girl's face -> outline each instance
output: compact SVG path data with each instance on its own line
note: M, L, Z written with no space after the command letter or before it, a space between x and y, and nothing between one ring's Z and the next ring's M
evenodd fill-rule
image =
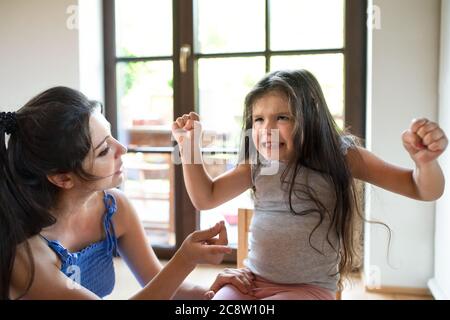
M294 118L290 110L288 99L285 94L275 91L271 91L261 97L254 102L252 110L252 137L258 152L268 160L277 160L286 161L290 159L293 154L294 149L293 142L293 138Z
M100 112L94 112L91 116L89 122L92 144L92 148L88 156L83 163L83 168L88 172L101 179L93 182L94 186L90 185L96 190L104 190L115 187L121 184L123 180L123 163L121 157L123 155L127 152L127 149L115 139L111 136L110 125Z

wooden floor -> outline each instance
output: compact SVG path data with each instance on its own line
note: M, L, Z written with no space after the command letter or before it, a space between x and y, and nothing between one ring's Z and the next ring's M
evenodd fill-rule
M365 291L363 284L360 278L356 276L352 279L352 285L347 287L342 294L342 300L431 300L432 296L423 296L399 294L392 294L370 293ZM120 258L116 258L114 262L116 269L116 285L112 294L105 299L121 300L127 299L141 288L126 265ZM229 265L211 266L198 266L187 278L190 282L208 287L212 284L218 273L225 268L233 268L235 265Z

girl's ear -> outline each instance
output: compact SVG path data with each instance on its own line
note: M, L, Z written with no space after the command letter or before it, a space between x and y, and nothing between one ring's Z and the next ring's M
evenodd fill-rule
M63 189L71 189L74 185L74 179L73 179L71 174L67 173L65 174L57 174L47 175L47 179L53 184Z

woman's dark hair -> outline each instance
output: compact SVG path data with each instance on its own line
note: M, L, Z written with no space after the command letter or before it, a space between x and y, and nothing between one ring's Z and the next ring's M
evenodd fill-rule
M365 221L361 213L360 202L361 193L352 176L344 154L342 151L343 143L347 144L349 148L355 148L358 143L358 139L339 128L329 110L321 88L315 77L308 70L283 70L270 73L260 80L246 97L245 104L243 131L246 136L252 127L252 107L257 100L266 94L274 91L285 95L295 122L293 136L294 146L302 146L295 149L295 153L281 177L282 184L287 187L289 194L289 205L292 213L297 215L312 214L311 209L304 212L295 212L293 205L293 197L304 199L304 195L315 202L319 216L319 222L309 236L310 246L312 234L322 223L327 214L330 220L330 225L327 235L327 241L336 252L339 260L338 272L342 275L338 288L342 288L342 279L354 269L359 258L355 246L355 224L357 218ZM334 187L336 200L333 212L329 212L318 198L313 186L299 183L296 179L299 172L305 168L311 169L322 174ZM253 141L244 137L243 146L245 160L255 159L250 150L256 150ZM339 248L335 248L329 239L332 232L339 240ZM260 165L259 156L256 164Z
M30 274L28 287L22 296L29 290L34 279L34 260L27 239L40 233L42 229L55 223L57 219L50 213L56 204L60 189L48 180L48 175L72 172L84 180L91 180L95 178L83 170L82 165L91 148L91 139L89 127L90 116L100 103L88 100L81 92L65 87L56 87L45 91L32 99L14 114L14 130L11 130L12 119L7 125L0 124L0 299L9 299L11 276L18 245L23 243L27 252ZM10 134L6 148L5 134L7 130Z

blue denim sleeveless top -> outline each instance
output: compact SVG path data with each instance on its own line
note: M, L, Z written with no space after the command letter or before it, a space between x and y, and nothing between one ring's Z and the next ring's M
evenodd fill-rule
M58 255L62 262L61 271L67 276L79 284L102 298L110 294L114 288L115 282L115 275L113 261L113 256L117 256L117 240L111 219L116 211L116 201L114 196L105 192L103 198L106 210L103 220L103 224L106 236L106 238L90 245L80 251L73 253L64 248L58 240L49 240L41 236L48 244L51 249Z

